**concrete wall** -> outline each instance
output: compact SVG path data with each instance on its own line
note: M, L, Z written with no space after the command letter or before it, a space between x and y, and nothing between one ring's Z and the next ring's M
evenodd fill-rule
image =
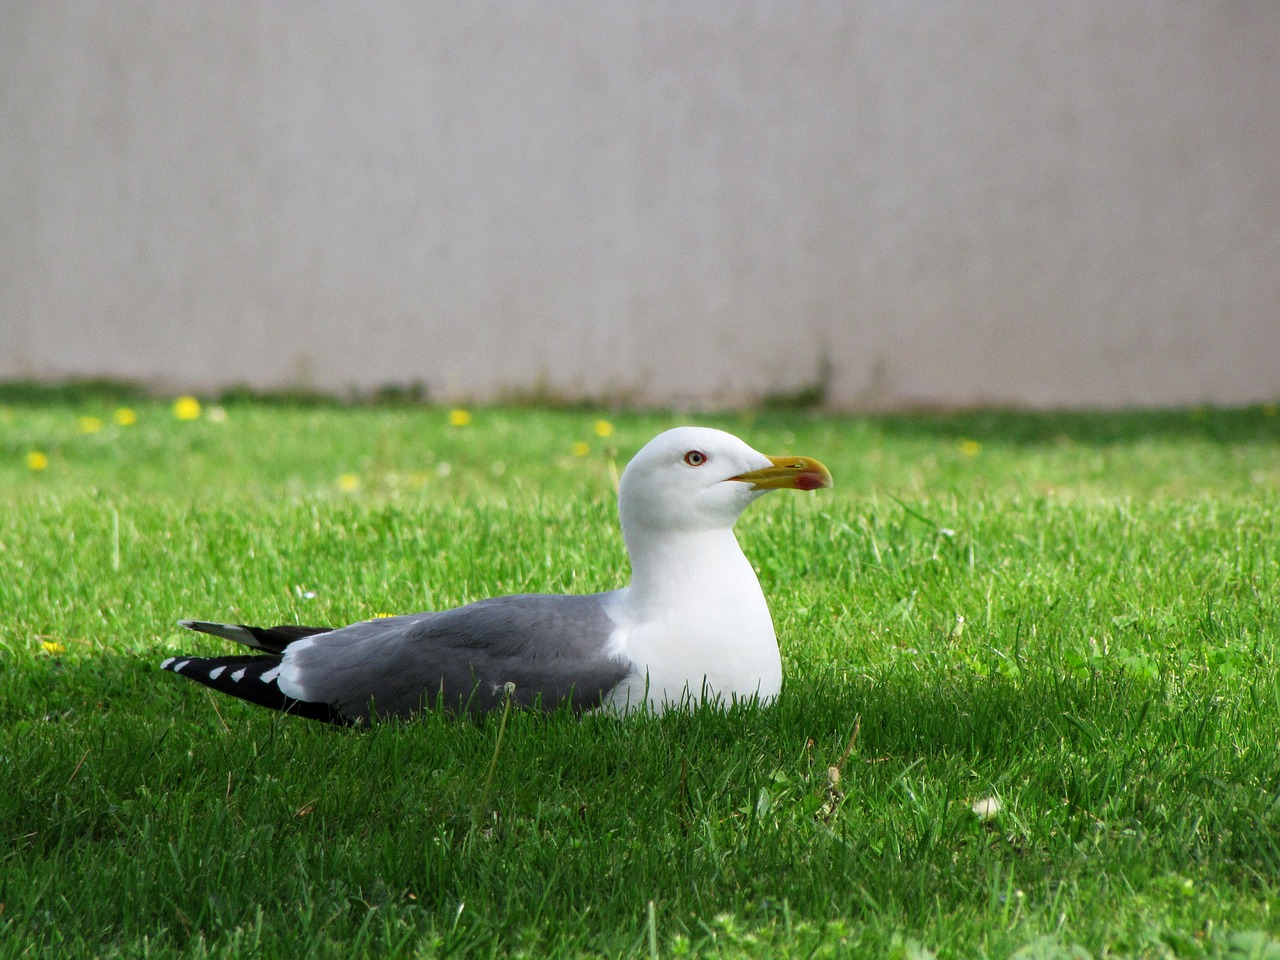
M748 0L411 3L136 0L0 0L0 378L111 375L191 390L240 383L336 390L421 382L441 400L535 391L646 402L721 403L810 387L824 377L832 405L869 408L924 404L1123 405L1253 401L1280 397L1280 5L1269 0L1156 2L752 2Z

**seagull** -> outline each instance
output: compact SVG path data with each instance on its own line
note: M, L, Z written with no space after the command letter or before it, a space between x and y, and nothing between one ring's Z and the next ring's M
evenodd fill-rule
M726 705L741 698L769 704L782 688L781 659L772 620L759 580L732 532L737 518L754 500L775 489L815 490L833 485L830 471L815 459L799 456L766 456L731 434L715 429L685 426L665 431L646 444L625 468L618 485L618 510L632 575L628 587L587 595L521 594L483 599L454 609L372 619L337 628L286 625L267 628L193 620L178 621L185 628L240 643L256 653L237 656L168 658L162 668L243 700L291 714L335 724L359 724L433 708L477 714L510 704L547 710L663 710L680 705Z

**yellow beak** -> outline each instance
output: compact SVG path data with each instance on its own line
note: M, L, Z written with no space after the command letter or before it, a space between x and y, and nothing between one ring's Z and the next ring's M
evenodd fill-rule
M729 479L751 483L754 489L772 489L789 488L809 491L833 486L833 478L827 467L815 459L800 456L782 457L769 456L772 466L740 474Z

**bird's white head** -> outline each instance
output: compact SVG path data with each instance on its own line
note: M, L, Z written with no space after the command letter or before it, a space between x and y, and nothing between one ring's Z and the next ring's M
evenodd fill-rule
M621 478L619 489L619 511L624 533L646 530L694 531L731 528L745 508L768 490L786 488L809 490L832 486L831 474L820 462L806 457L773 457L760 453L735 436L713 428L681 427L663 432L643 447L629 463Z

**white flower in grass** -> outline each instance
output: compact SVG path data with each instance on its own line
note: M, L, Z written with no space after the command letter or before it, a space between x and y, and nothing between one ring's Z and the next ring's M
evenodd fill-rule
M1002 802L998 796L992 795L978 800L972 806L972 811L981 821L989 821L995 819L1002 810Z

